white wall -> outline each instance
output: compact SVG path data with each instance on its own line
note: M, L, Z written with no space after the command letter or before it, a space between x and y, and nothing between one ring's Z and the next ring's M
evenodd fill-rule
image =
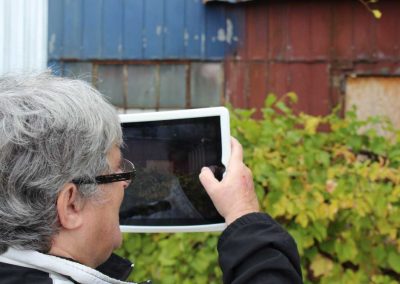
M48 4L47 0L0 0L0 74L33 71L45 70L47 66L47 34Z

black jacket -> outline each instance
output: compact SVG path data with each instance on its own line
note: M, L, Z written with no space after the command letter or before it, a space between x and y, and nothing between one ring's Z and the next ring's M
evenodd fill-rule
M235 284L265 284L302 283L302 279L299 256L295 242L287 232L268 215L261 213L253 213L244 216L238 219L234 222L225 230L220 238L218 245L219 259L220 265L223 272L223 282L226 284L230 283Z
M278 284L289 283L291 284L302 283L299 256L297 250L296 245L290 235L269 216L261 213L253 213L244 216L235 221L223 232L218 243L219 259L223 274L223 282L234 284ZM47 273L36 269L0 262L0 284L50 284L59 283L50 275L53 273ZM125 279L130 270L130 263L117 257L113 257L100 268L101 272L114 278L122 280ZM72 279L74 274L72 270L72 274L65 275L73 283L79 283ZM34 260L35 265L40 264ZM62 262L68 261L60 259Z

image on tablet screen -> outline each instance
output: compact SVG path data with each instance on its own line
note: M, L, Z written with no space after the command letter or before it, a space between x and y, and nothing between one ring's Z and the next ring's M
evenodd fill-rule
M120 212L120 225L157 226L183 226L212 224L224 222L223 218L219 215L200 182L198 176L203 166L212 166L220 169L224 169L221 161L222 149L221 151L220 116L213 116L170 120L122 123L124 139L123 156L134 163L136 170L136 178L125 191L125 195ZM216 173L216 178L221 179L223 170Z

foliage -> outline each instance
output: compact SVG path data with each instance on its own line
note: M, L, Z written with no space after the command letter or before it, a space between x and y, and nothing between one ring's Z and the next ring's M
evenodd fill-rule
M295 94L289 93L278 100L273 94L267 97L261 121L253 119L254 110L231 110L231 134L238 138L244 148L245 163L252 169L257 193L263 209L284 225L296 240L301 256L305 283L368 283L381 284L398 283L400 279L400 242L399 238L400 218L400 143L379 136L371 125L377 125L396 135L393 139L397 141L400 137L390 124L379 118L371 118L367 121L357 121L354 112L349 112L343 120L334 113L325 117L321 117L295 113L290 106L298 100ZM118 253L130 258L137 266L131 278L140 281L150 278L156 283L221 283L221 272L218 267L216 249L218 234L202 233L187 234L132 234L124 236L124 245Z
M222 274L217 263L217 253L216 249L219 234L213 233L187 233L167 234L124 234L124 240L123 247L117 251L118 254L127 258L136 265L130 277L131 280L138 282L150 279L155 283L169 284L176 283L191 284L195 283L204 284L208 283L213 284L221 283Z
M296 115L288 105L297 101L296 94L290 93L278 100L274 95L267 96L263 111L263 120L258 121L251 118L253 111L245 110L236 110L232 116L232 134L240 139L245 149L246 162L253 171L258 196L262 203L262 207L285 226L296 240L302 259L303 272L307 283L397 283L400 279L400 245L398 228L400 228L400 145L377 135L374 126L384 127L389 132L395 133L390 124L383 119L371 118L367 121L358 121L354 112L347 113L343 120L334 113L325 117L312 116L301 113ZM319 126L323 131L318 131Z

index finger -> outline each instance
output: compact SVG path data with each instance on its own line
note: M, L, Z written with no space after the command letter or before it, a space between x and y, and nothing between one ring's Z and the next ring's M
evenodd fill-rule
M231 153L230 162L229 164L233 163L242 162L243 160L243 150L241 145L236 138L235 138L231 136Z

